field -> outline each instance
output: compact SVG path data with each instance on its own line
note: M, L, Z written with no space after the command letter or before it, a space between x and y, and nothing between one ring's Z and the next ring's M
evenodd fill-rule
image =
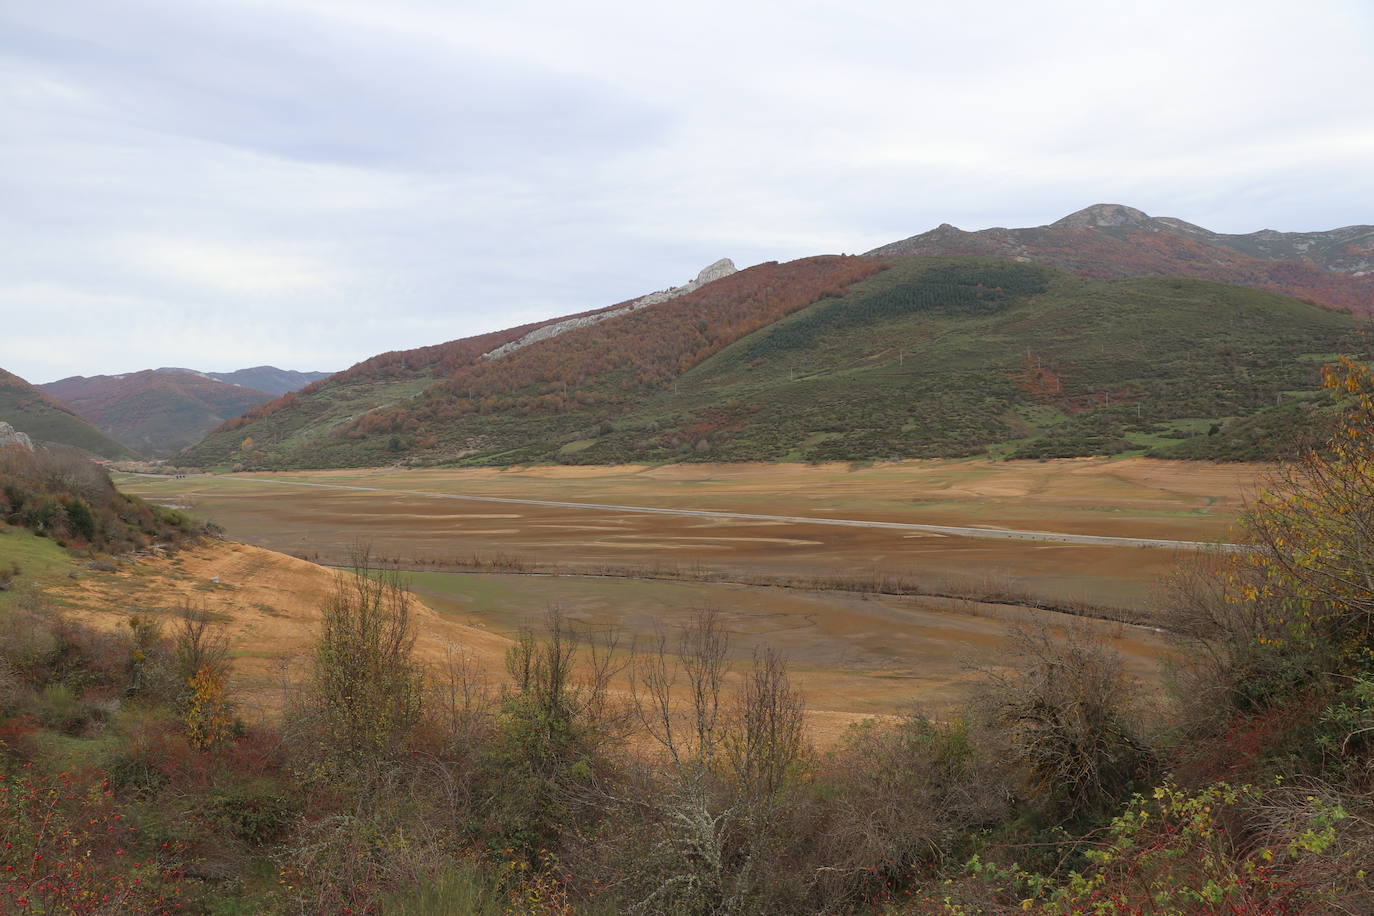
M475 497L945 525L1189 541L1226 540L1261 469L1257 466L1097 459L1053 462L909 461L866 466L749 464L329 472L182 478L120 477L124 490L213 519L233 538L329 564L343 563L359 541L411 570L411 585L426 604L454 623L505 638L555 605L586 628L616 627L641 644L706 607L723 613L741 658L761 641L785 652L818 715L845 722L854 715L894 712L915 702L938 708L958 699L976 667L1005 657L1010 624L1084 625L1116 643L1138 677L1154 680L1166 642L1147 628L1029 608L1029 603L1148 622L1163 578L1179 559L1174 549L1009 540L789 521L646 514L618 509L475 501Z
M67 615L106 630L120 630L132 615L150 615L169 628L184 607L204 612L224 628L232 643L236 697L250 717L280 708L284 675L300 676L319 622L322 604L333 589L337 572L250 545L212 541L164 556L145 557L118 565L114 571L75 570L74 574L34 577L43 586L45 598ZM486 674L499 672L508 641L492 632L470 627L417 601L411 606L418 633L416 653L425 663L443 664L451 646L459 647Z

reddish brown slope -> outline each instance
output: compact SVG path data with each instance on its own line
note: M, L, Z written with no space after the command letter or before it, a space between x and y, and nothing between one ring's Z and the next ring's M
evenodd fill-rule
M207 432L225 420L272 398L269 393L223 382L195 373L177 371L145 370L120 376L71 377L41 386L45 391L70 405L80 416L126 445L148 455L168 455L198 440Z
M1146 276L1175 276L1216 281L1277 292L1330 307L1374 315L1374 227L1353 227L1322 233L1257 233L1237 235L1218 234L1179 220L1150 217L1140 211L1117 205L1095 205L1046 226L1017 229L996 228L967 233L947 224L929 232L875 249L872 256L973 255L1042 263L1097 277Z
M412 427L416 421L445 421L467 413L499 411L557 411L572 406L616 402L663 384L742 337L828 295L839 295L851 284L884 268L878 259L822 255L785 263L770 262L743 270L676 299L539 342L495 360L474 362L459 368L418 403L363 415L347 431L363 435Z

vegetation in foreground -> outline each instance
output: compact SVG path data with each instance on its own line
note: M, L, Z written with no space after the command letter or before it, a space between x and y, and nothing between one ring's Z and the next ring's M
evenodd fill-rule
M175 510L156 506L117 490L106 472L75 449L58 446L42 447L32 450L16 445L0 447L0 538L14 536L16 530L48 538L58 546L86 556L128 553L157 544L172 546L183 540L209 533L210 528Z
M869 722L825 754L807 746L802 703L780 658L761 650L741 671L729 671L727 635L713 614L630 653L611 634L577 632L554 611L542 633L525 633L508 655L509 683L498 688L475 675L458 648L441 671L418 666L400 582L386 575L341 576L305 676L290 690L279 726L244 726L226 689L228 660L210 624L190 611L166 632L138 616L119 634L99 634L69 623L35 596L8 611L0 657L3 905L45 913L1013 913L1363 913L1374 907L1374 626L1374 378L1348 362L1327 383L1341 399L1341 424L1328 446L1282 471L1248 516L1252 552L1212 557L1180 576L1169 610L1183 653L1167 707L1144 709L1110 649L1082 640L1023 633L1019 658L992 672L960 716ZM608 688L622 675L635 686L629 699Z

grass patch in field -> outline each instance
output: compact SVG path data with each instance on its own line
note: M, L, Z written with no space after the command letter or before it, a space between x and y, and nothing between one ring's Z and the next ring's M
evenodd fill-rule
M64 549L48 538L41 537L28 530L13 527L0 523L0 566L10 567L12 563L20 569L12 578L10 591L0 591L0 607L12 600L16 590L27 586L40 588L55 581L65 578L77 568L77 561Z
M596 441L595 439L578 439L563 445L557 452L562 455L569 455L578 453L584 451L594 445Z

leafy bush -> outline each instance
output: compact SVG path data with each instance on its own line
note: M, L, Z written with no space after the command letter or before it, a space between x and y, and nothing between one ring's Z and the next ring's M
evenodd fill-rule
M404 752L407 737L420 721L424 688L424 673L412 656L415 633L411 616L411 600L396 572L373 569L366 551L356 553L353 572L341 574L323 610L320 635L315 647L309 677L291 710L301 755L311 760L309 778L325 783L344 777L366 777Z

